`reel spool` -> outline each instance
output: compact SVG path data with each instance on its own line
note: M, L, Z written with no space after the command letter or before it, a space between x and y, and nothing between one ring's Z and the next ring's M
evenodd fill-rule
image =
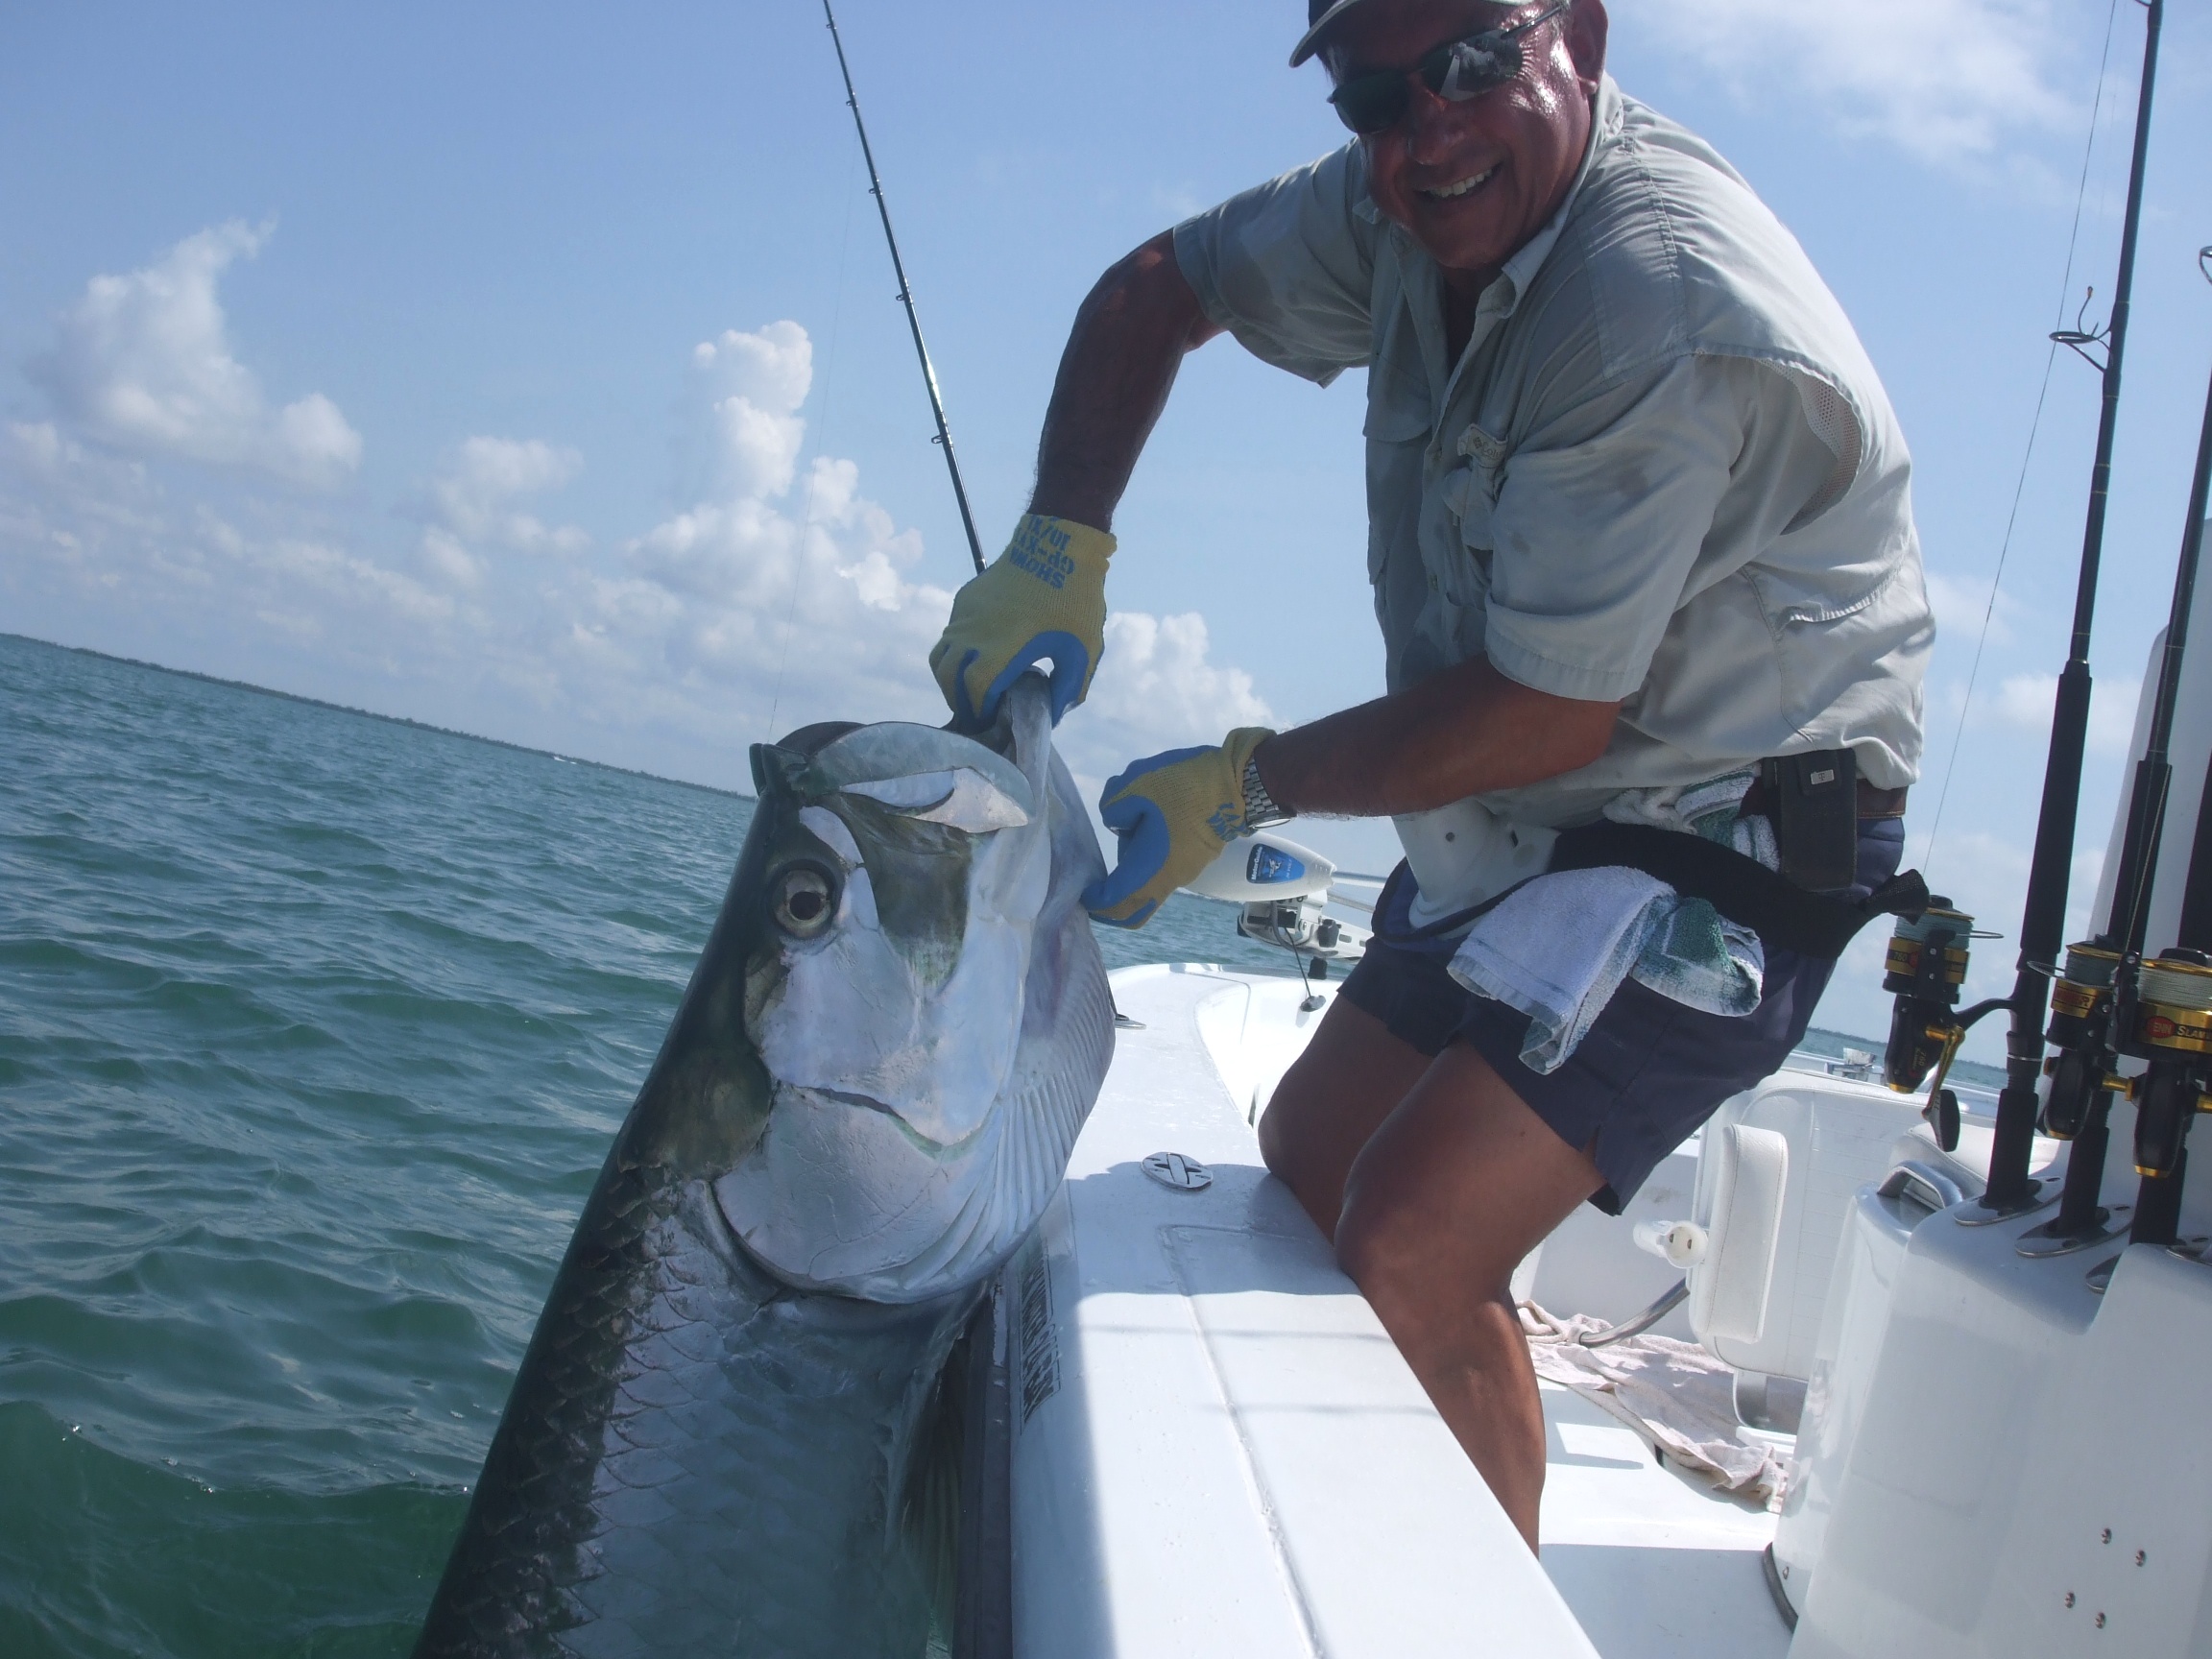
M2162 1182L2179 1172L2189 1122L2196 1113L2209 1108L2205 1085L2212 1076L2212 959L2200 951L2176 949L2142 964L2138 977L2137 1010L2128 1052L2150 1063L2129 1091L2137 1105L2135 1159L2139 1174Z
M1948 898L1932 897L1927 909L1917 916L1900 917L1891 934L1883 987L1896 998L1891 1030L1884 1058L1884 1080L1898 1093L1916 1093L1934 1069L1946 1065L1965 1033L1954 1014L1968 971L1974 917L1953 908Z
M2106 1069L2115 981L2122 962L2122 953L2089 941L2069 946L2064 969L2053 985L2047 1040L2058 1050L2045 1068L2052 1081L2041 1118L2041 1131L2056 1141L2073 1141L2086 1126L2098 1096L2112 1086Z

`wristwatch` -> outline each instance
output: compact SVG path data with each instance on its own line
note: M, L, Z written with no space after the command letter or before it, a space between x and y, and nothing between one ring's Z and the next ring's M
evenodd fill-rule
M1279 805L1272 798L1261 777L1256 754L1246 761L1242 776L1242 789L1245 828L1248 831L1291 819L1295 813Z

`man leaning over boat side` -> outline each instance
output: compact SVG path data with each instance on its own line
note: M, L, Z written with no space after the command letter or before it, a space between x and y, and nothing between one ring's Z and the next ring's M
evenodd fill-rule
M1921 679L1933 633L1910 507L1910 458L1875 370L1805 253L1730 166L1700 139L1624 95L1606 74L1602 0L1314 0L1291 63L1318 55L1353 142L1153 238L1104 275L1078 313L1046 415L1033 502L1003 558L963 589L930 662L956 714L981 718L1017 675L1050 659L1056 717L1083 698L1101 651L1112 514L1186 352L1225 331L1264 360L1316 382L1367 368L1368 568L1386 648L1386 696L1291 732L1236 731L1220 745L1140 758L1107 785L1101 814L1120 839L1118 866L1085 897L1095 916L1134 927L1235 837L1296 814L1394 817L1407 854L1379 903L1375 939L1260 1123L1264 1157L1326 1233L1472 1460L1533 1549L1546 1457L1539 1394L1507 1287L1512 1267L1584 1200L1617 1214L1656 1165L1729 1096L1771 1073L1803 1034L1850 926L1895 894L1904 800L1921 751Z

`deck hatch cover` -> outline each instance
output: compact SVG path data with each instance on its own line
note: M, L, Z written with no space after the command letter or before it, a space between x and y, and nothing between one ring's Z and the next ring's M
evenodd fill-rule
M1203 1163L1177 1152L1157 1152L1143 1159L1142 1166L1148 1177L1162 1185L1176 1190L1194 1191L1211 1186L1213 1179L1211 1171Z

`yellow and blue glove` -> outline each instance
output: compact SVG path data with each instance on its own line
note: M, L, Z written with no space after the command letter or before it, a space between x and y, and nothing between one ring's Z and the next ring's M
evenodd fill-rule
M965 726L978 727L993 718L1000 698L1019 676L1047 657L1051 660L1051 716L1054 723L1085 698L1103 649L1105 570L1117 544L1113 536L1070 520L1031 514L1022 518L1003 555L958 590L948 625L929 657L929 665L952 711Z
M1082 901L1094 918L1118 926L1141 928L1168 895L1197 876L1231 841L1252 832L1246 821L1243 775L1254 750L1274 733L1266 729L1249 728L1233 731L1221 745L1170 751L1138 761L1108 781L1100 801L1101 819L1119 840L1116 869L1085 890Z

